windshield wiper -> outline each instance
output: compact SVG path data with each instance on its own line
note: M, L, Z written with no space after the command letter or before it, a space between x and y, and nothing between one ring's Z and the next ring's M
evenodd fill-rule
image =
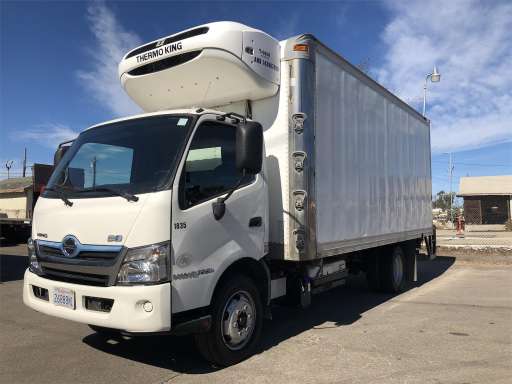
M104 192L109 192L115 195L120 196L124 198L128 201L133 201L135 202L139 200L139 199L136 195L126 192L114 188L106 187L92 187L94 188L80 189L76 191L79 192L97 192L95 191Z
M60 199L64 202L66 206L73 206L73 202L72 202L68 199L66 194L64 191L68 190L66 188L56 185L54 186L45 188L45 191L51 191L57 193Z

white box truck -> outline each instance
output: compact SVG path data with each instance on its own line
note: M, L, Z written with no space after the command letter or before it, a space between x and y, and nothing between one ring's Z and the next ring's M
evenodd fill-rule
M146 113L103 123L85 130L71 143L60 145L55 156L56 168L34 211L32 234L29 245L30 268L25 272L23 300L32 309L55 316L88 324L97 332L119 332L133 336L151 333L194 334L200 353L218 365L234 364L253 353L273 301L280 300L307 306L315 293L343 284L349 273L365 272L372 288L397 293L416 278L416 258L421 242L425 240L429 254L435 256L435 235L432 228L429 121L311 35L301 35L279 42L261 31L234 22L217 22L193 28L138 47L125 55L119 66L120 81L128 94Z

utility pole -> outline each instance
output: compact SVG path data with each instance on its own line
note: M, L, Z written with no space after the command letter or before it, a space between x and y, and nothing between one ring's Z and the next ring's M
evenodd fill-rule
M26 175L26 168L27 154L27 150L25 146L24 150L24 154L23 165L22 177L25 177Z
M450 190L449 194L450 202L449 208L450 210L450 220L453 224L453 213L452 206L453 202L452 189L452 184L453 172L454 168L452 156L452 152L450 152L449 155L449 169L448 167L449 177Z
M10 170L12 167L14 161L12 160L8 160L5 164L5 166L7 170L7 177L9 180L10 176Z

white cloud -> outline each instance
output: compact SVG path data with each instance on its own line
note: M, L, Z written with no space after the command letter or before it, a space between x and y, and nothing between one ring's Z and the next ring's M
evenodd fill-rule
M78 77L85 88L100 104L117 116L123 116L137 113L141 111L122 89L118 75L117 68L122 56L130 50L141 44L141 39L134 33L125 29L119 22L113 12L102 2L96 2L89 6L87 16L91 30L96 40L96 46L87 51L92 61L92 67L88 70L81 70L77 72Z
M56 149L59 143L76 138L80 132L75 131L66 125L51 123L46 124L42 124L33 129L25 130L16 135L15 139L36 141L38 143L53 149Z
M384 31L383 38L387 51L383 66L376 71L379 82L398 93L400 97L416 106L421 108L423 82L426 75L436 63L442 75L440 83L428 84L427 115L432 121L432 147L434 152L465 150L512 140L512 6L510 2L449 1L420 1L406 2L397 1L387 3L392 15L391 20Z

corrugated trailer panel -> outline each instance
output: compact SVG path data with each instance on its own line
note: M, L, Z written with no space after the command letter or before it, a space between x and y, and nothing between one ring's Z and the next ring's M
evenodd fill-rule
M417 237L424 233L430 233L432 224L431 204L430 136L428 122L375 85L369 86L372 81L359 74L341 59L320 45L315 51L316 78L315 105L315 150L316 154L315 179L317 219L316 232L319 256L326 256Z

